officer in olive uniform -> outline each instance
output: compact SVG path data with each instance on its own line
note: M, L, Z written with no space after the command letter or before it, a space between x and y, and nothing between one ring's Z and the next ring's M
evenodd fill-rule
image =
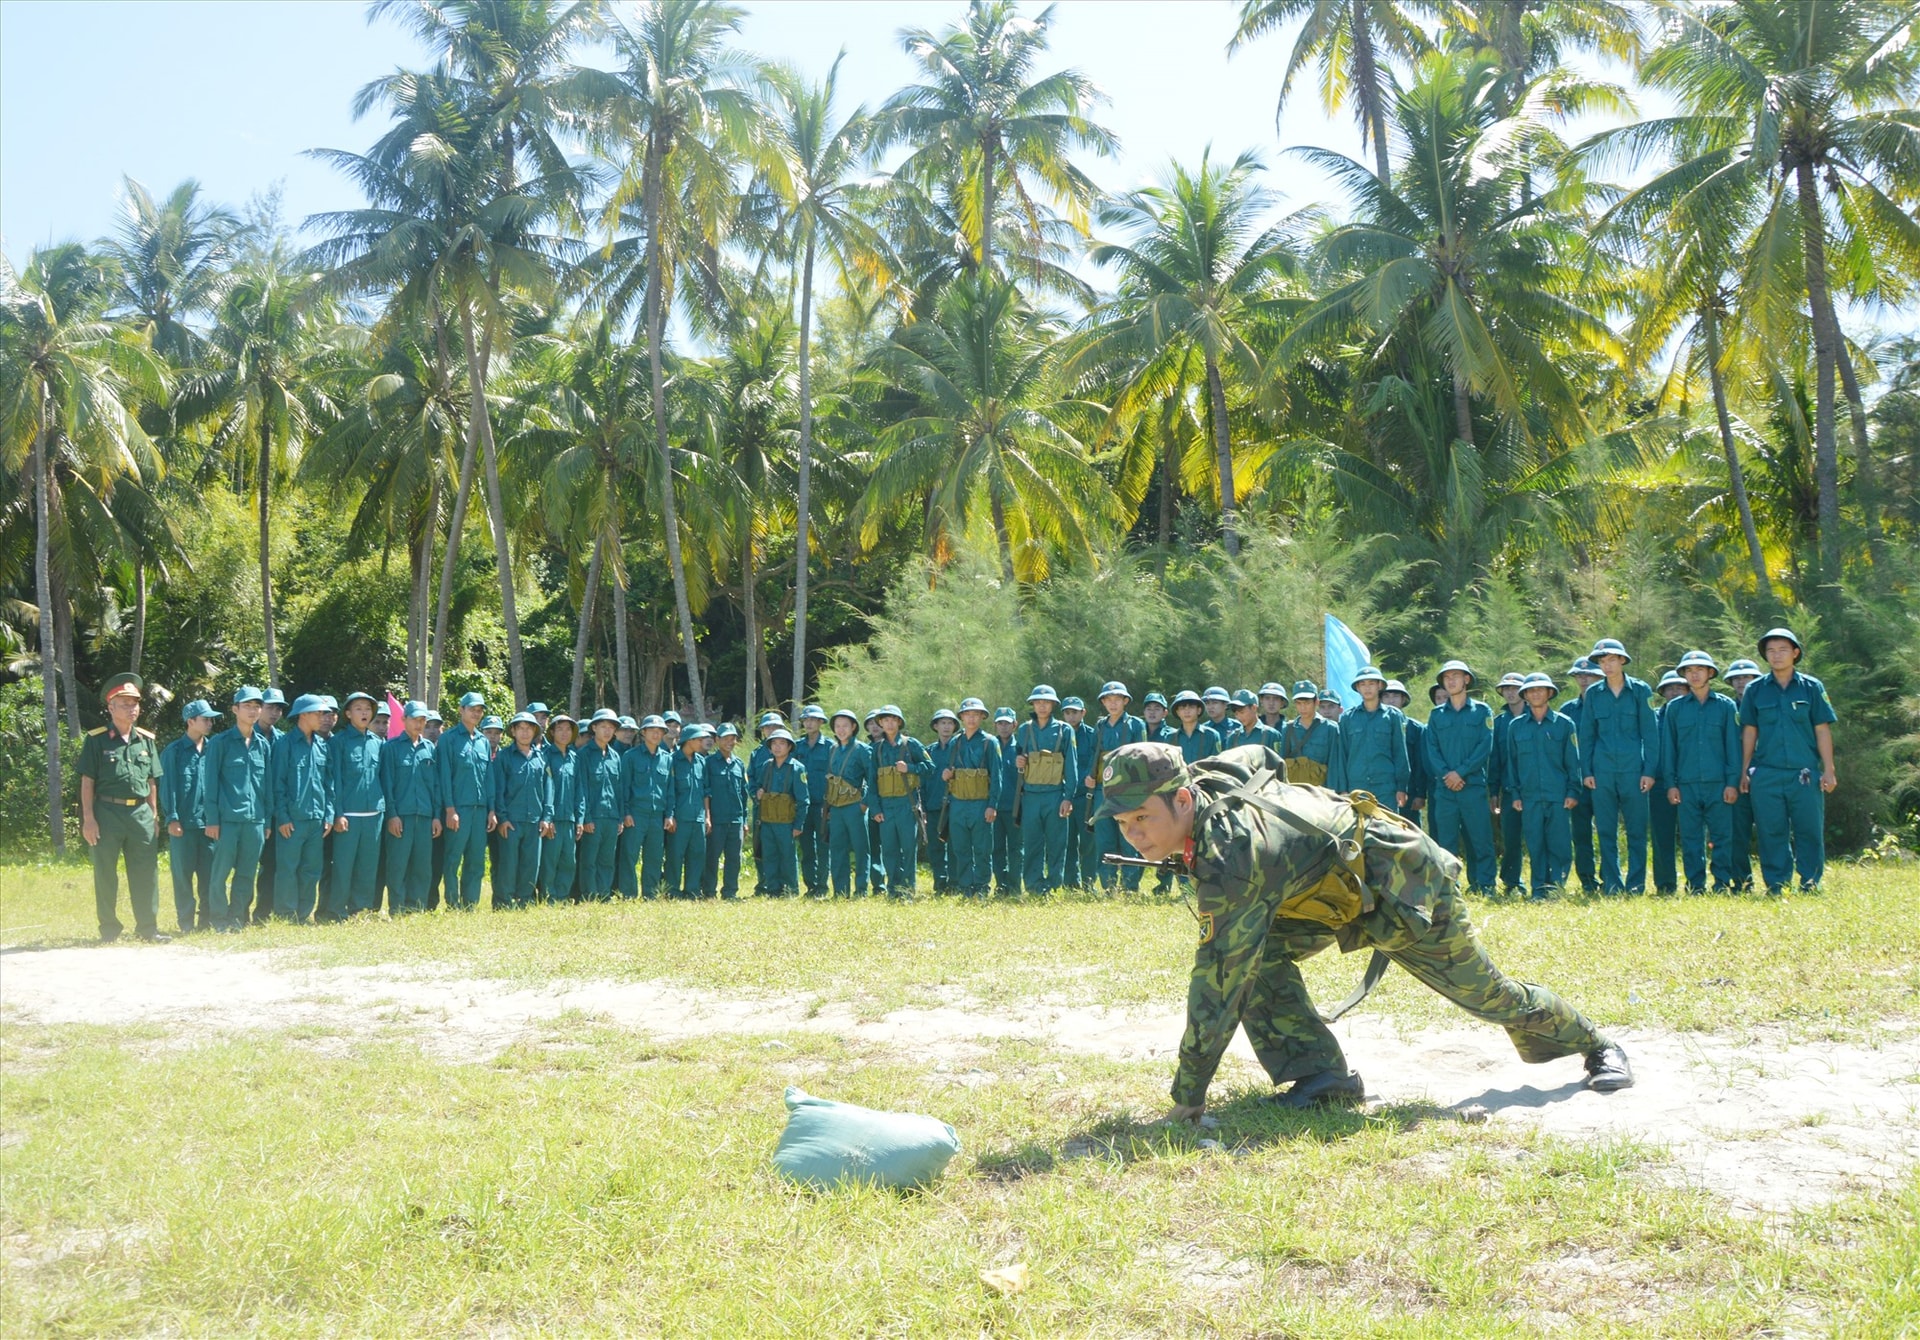
M1477 892L1492 894L1497 873L1487 784L1489 761L1492 750L1491 712L1487 705L1467 696L1476 678L1465 662L1454 660L1444 664L1435 687L1446 696L1429 717L1424 741L1429 775L1433 778L1431 832L1442 847L1464 858L1471 886Z
M179 929L184 934L213 928L210 897L213 844L199 825L204 798L206 742L219 715L203 698L188 703L183 710L185 733L162 750L159 784L160 817L167 831L170 870Z
M1815 891L1824 875L1824 801L1837 785L1832 734L1836 716L1821 681L1797 670L1803 647L1790 628L1771 628L1760 640L1759 651L1772 672L1746 687L1738 712L1743 734L1743 782L1752 797L1762 877L1770 895L1784 894L1797 868L1802 892Z
M1101 687L1098 700L1103 712L1093 725L1083 789L1087 793L1089 815L1097 814L1101 803L1100 776L1102 760L1125 744L1146 742L1149 730L1143 719L1128 712L1132 696L1124 683L1112 680ZM1111 891L1117 882L1129 892L1138 890L1140 870L1135 866L1117 868L1103 862L1106 855L1138 856L1124 841L1111 817L1092 819L1093 871L1103 889Z
M705 896L736 901L742 859L744 827L751 799L745 761L735 754L740 732L732 722L723 723L716 734L718 751L708 759L709 800L712 828L709 838L702 891Z
M1293 1082L1275 1101L1293 1108L1362 1101L1365 1088L1308 995L1297 963L1333 944L1348 952L1367 946L1434 990L1478 1018L1505 1028L1523 1060L1536 1063L1572 1055L1585 1056L1588 1088L1607 1093L1634 1082L1625 1052L1551 991L1510 978L1491 962L1458 894L1459 862L1409 822L1387 811L1330 804L1324 793L1284 783L1264 763L1268 752L1247 748L1190 768L1166 745L1127 745L1103 765L1104 811L1117 818L1128 838L1147 860L1176 859L1192 875L1201 930L1188 993L1187 1022L1172 1090L1174 1119L1198 1119L1218 1065L1237 1028L1244 1027L1258 1059L1276 1085ZM1357 817L1363 835L1357 852L1346 839ZM1336 834L1327 827L1328 818L1346 825Z
M104 943L118 939L124 929L117 915L119 865L124 857L136 935L149 942L166 942L157 925L159 822L158 782L162 774L161 751L151 732L137 726L143 682L137 675L121 674L108 681L104 693L112 724L88 732L80 756L82 833L90 851L100 937Z
M1690 650L1680 660L1678 670L1688 690L1663 706L1661 713L1663 740L1663 791L1676 812L1678 835L1689 893L1698 895L1707 891L1709 844L1714 887L1725 892L1732 886L1732 815L1739 793L1740 763L1738 708L1731 699L1710 690L1718 669L1711 656L1702 650Z
M1650 877L1658 895L1674 895L1678 887L1678 803L1669 800L1669 787L1660 780L1649 794ZM1667 705L1688 693L1688 685L1684 676L1676 670L1665 673L1656 686L1655 718L1662 738L1661 778L1670 762L1664 757L1667 741L1665 714Z
M1090 793L1084 784L1087 765L1094 756L1096 746L1094 728L1085 722L1086 710L1083 699L1070 695L1063 700L1060 714L1063 722L1074 731L1076 757L1082 780L1072 790L1073 810L1069 820L1063 883L1068 888L1087 888L1095 882L1095 842L1091 827L1089 798Z
M793 756L804 768L808 779L809 795L798 847L798 862L803 888L808 896L823 896L828 886L825 787L826 766L833 742L825 732L828 719L824 708L814 703L803 708L798 717L802 733L796 740Z
M1757 845L1755 840L1752 799L1748 790L1743 786L1733 807L1731 850L1732 867L1731 888L1736 893L1751 892L1753 884L1753 860ZM1763 676L1763 672L1751 658L1738 658L1730 664L1724 676L1729 689L1729 695L1737 709L1746 687Z
M1573 869L1579 876L1583 889L1590 893L1599 889L1597 870L1592 793L1582 784L1579 802L1570 813ZM1556 709L1575 724L1576 731L1576 750L1578 750L1583 695L1586 689L1603 678L1598 668L1583 655L1574 661L1568 672L1574 681L1574 693Z

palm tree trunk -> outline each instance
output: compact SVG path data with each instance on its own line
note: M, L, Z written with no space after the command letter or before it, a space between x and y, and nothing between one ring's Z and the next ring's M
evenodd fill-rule
M983 274L991 274L993 246L992 241L993 222L996 205L996 185L995 180L996 162L995 147L990 137L983 146L982 182L981 253L981 270Z
M408 691L410 697L425 700L429 653L428 641L430 590L434 538L438 530L438 473L430 467L429 494L416 548L413 599L412 645L410 649Z
M1453 394L1456 422L1456 436L1457 440L1473 447L1474 441L1469 389L1464 378L1456 373L1453 377Z
M1176 465L1174 457L1177 441L1172 434L1168 433L1160 467L1161 478L1158 517L1158 543L1163 549L1171 544L1171 532L1176 498L1175 473Z
M1209 395L1209 418L1214 440L1221 504L1220 520L1224 545L1229 556L1238 556L1239 541L1231 443L1223 381L1215 358L1209 350L1204 359Z
M477 426L469 415L456 496L450 519L437 596L434 628L431 646L426 700L429 707L437 707L441 691L453 582L478 453ZM437 349L444 379L450 374L451 360L447 349L444 321L436 314L434 323Z
M605 544L605 533L596 538L584 584L571 680L568 711L577 720L579 716L589 638L596 595L601 575Z
M135 609L129 669L136 674L140 674L144 654L148 601L148 587L144 561L135 561Z
M1829 318L1835 328L1837 365L1842 391L1848 403L1853 431L1856 463L1855 491L1860 501L1870 555L1876 567L1883 563L1884 540L1880 532L1879 507L1875 466L1869 439L1868 422L1861 391L1845 341L1838 338L1838 322L1830 312Z
M1736 440L1732 431L1721 364L1721 353L1716 314L1710 298L1702 307L1702 327L1705 340L1710 384L1721 441L1728 462L1730 482L1760 594L1767 595L1771 590L1764 553L1757 531Z
M1835 379L1837 360L1837 341L1826 266L1823 217L1817 195L1817 184L1811 162L1802 161L1796 169L1797 196L1802 220L1806 283L1809 295L1816 363L1815 470L1817 501L1818 546L1822 581L1833 582L1839 577L1838 461L1835 427Z
M80 696L73 633L71 596L67 592L59 568L50 569L56 656L59 670L64 682L64 693L69 732L76 739L83 735L79 707Z
M1355 96L1364 136L1372 137L1377 175L1383 186L1391 181L1383 100L1381 94L1377 61L1365 0L1351 0L1350 24L1354 65Z
M42 385L40 421L32 443L36 524L35 574L43 702L49 830L56 856L65 856L60 723L57 699L50 566L49 468L46 449L48 393Z
M764 656L758 624L756 600L756 579L752 511L750 502L744 528L743 579L743 599L745 626L745 639L748 649L745 692L745 716L748 721L756 719L758 702L758 679ZM797 722L797 709L793 721Z
M816 241L810 232L804 254L798 353L801 421L798 454L797 507L794 603L795 618L792 681L792 720L796 720L803 705L806 669L808 590L810 559L810 484L812 429L810 366L810 333L812 288Z
M263 406L259 434L258 499L259 560L268 684L278 688L279 679L270 569L270 484L271 474L270 423Z
M662 481L661 495L662 517L694 717L703 721L706 715L678 524L676 492L666 418L661 345L664 336L663 267L657 234L662 214L660 177L662 152L650 146L646 168L645 211L647 234L647 321L652 409Z
M991 512L1002 569L1004 581L1010 586L1015 582L1015 576L1009 528L1004 502L996 486L992 493Z
M618 710L621 715L630 715L634 709L634 699L627 596L627 589L623 572L616 567L613 578L616 667L616 687Z
M471 304L462 302L462 335L469 364L472 399L471 417L478 427L485 469L485 481L502 601L502 616L508 647L510 683L517 710L530 700L527 692L522 645L517 620L512 568L495 442L485 398L490 337L485 346L476 346ZM493 325L488 321L489 336Z

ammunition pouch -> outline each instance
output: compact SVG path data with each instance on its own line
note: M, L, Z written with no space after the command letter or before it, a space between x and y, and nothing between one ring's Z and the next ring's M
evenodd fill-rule
M827 779L826 801L829 807L838 808L861 802L863 796L862 789L842 777L830 774Z
M887 799L901 798L913 793L920 781L918 774L910 772L904 774L890 767L879 772L876 781L876 789L880 797Z
M790 793L768 793L759 798L759 818L761 822L778 825L790 825L795 822L797 811L796 798Z
M1065 772L1064 754L1057 751L1035 751L1025 754L1026 764L1024 771L1024 779L1027 785L1038 787L1058 786L1064 784Z
M1291 783L1324 787L1328 774L1327 766L1323 763L1303 757L1288 757L1286 761L1286 779Z
M948 786L948 793L951 799L959 801L986 801L991 794L991 781L989 769L984 768L954 769L952 778Z

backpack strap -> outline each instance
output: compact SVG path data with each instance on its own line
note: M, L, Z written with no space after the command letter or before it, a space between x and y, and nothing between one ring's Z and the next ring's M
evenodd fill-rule
M1329 862L1328 873L1345 885L1356 895L1364 912L1372 911L1376 903L1360 874L1362 858L1362 840L1367 820L1361 806L1355 804L1355 826L1351 835L1343 836L1331 832L1294 811L1269 795L1261 793L1271 781L1278 780L1279 774L1271 768L1259 768L1243 783L1211 802L1195 815L1196 831L1218 806L1235 801L1243 801L1277 818L1304 836L1321 839Z

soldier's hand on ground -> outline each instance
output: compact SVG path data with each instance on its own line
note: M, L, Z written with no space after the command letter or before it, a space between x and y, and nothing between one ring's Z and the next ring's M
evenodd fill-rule
M1190 1124L1197 1122L1204 1113L1205 1104L1194 1105L1174 1104L1159 1124L1163 1125Z
M287 822L279 826L278 831L281 837L290 839L294 835L295 825L291 822Z
M178 821L173 821L168 824L168 833L170 837L179 837L184 836L184 826Z
M91 816L83 817L82 831L85 842L90 846L97 845L100 839L100 831L96 821Z
M1073 802L1070 800L1063 800L1059 806L1058 811L1059 817L1064 818L1070 817L1073 809Z

